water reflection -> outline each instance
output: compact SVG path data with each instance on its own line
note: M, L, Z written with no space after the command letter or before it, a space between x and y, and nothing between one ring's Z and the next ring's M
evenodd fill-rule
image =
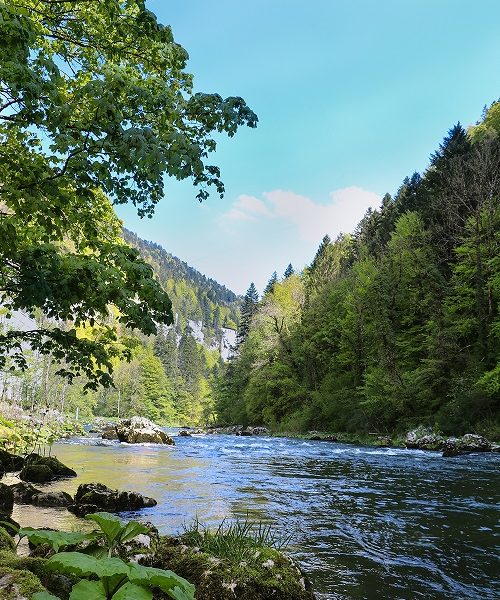
M203 522L216 525L224 518L247 516L276 524L277 528L295 535L290 551L309 573L322 598L335 599L487 599L500 597L497 575L498 471L499 455L469 456L450 460L425 452L361 448L325 442L263 438L207 437L178 438L176 447L138 446L111 443L104 446L66 443L57 445L56 452L61 460L77 470L79 479L55 483L49 487L74 493L80 482L100 481L114 488L134 490L156 498L160 505L140 512L141 517L155 523L162 532L177 531L196 516ZM17 507L14 516L23 524L71 529L80 527L83 522L63 509L35 509Z

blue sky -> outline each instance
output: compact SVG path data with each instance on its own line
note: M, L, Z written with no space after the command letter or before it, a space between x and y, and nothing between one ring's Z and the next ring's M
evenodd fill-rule
M429 157L453 123L473 124L480 116L483 107L500 97L500 1L492 0L255 0L251 2L192 0L174 3L158 0L146 2L162 23L171 25L175 38L189 53L188 71L194 74L195 90L242 96L259 116L259 128L242 130L232 139L222 137L213 161L221 167L227 193L222 201L215 194L200 206L190 182L165 181L165 196L152 219L139 219L131 206L117 210L125 225L146 239L153 240L183 260L241 294L253 280L261 291L274 270L281 274L290 261L298 270L310 262L325 232L334 237L341 231L351 231L369 206L376 206L385 192L394 193L405 176L426 168Z

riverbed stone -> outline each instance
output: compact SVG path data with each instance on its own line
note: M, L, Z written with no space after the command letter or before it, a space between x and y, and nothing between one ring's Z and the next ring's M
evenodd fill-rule
M27 457L24 466L20 473L19 477L23 481L38 483L45 483L57 479L69 477L76 477L76 472L65 465L55 457L43 457L37 454L32 454Z
M104 510L108 512L118 512L136 510L147 507L151 507L157 504L156 500L131 491L125 491L113 490L100 483L80 484L72 504L67 509L79 516L83 516L90 513Z
M119 440L118 435L116 429L116 425L112 424L114 425L110 425L103 427L103 428L100 432L101 438L107 440Z
M191 437L191 435L188 431L184 430L180 430L178 434L179 437Z
M157 425L151 421L143 417L134 416L130 419L122 420L116 427L117 436L120 442L133 443L155 443L160 444L175 445L174 440L169 436Z
M13 492L9 486L0 482L0 515L10 515L12 511L14 503L14 496Z

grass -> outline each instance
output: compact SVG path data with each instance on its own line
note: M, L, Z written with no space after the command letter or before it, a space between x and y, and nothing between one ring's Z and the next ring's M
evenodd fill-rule
M289 545L292 539L293 534L284 534L274 529L272 525L266 523L252 521L247 518L231 521L223 520L215 530L209 529L196 518L188 525L184 525L184 531L181 537L187 545L198 547L202 551L220 558L227 559L232 562L238 562L254 558L256 553L263 548L271 548L280 550Z

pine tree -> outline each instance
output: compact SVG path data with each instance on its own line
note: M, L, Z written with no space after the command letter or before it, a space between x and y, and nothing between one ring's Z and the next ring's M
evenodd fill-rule
M257 309L257 305L259 298L257 290L253 282L252 282L246 292L241 310L241 318L237 336L237 347L239 347L247 338L250 328L252 319Z
M295 273L294 269L291 263L289 263L284 273L284 278L286 279L288 278Z
M272 275L267 284L263 294L265 296L271 293L273 290L278 280L276 271L274 271Z

